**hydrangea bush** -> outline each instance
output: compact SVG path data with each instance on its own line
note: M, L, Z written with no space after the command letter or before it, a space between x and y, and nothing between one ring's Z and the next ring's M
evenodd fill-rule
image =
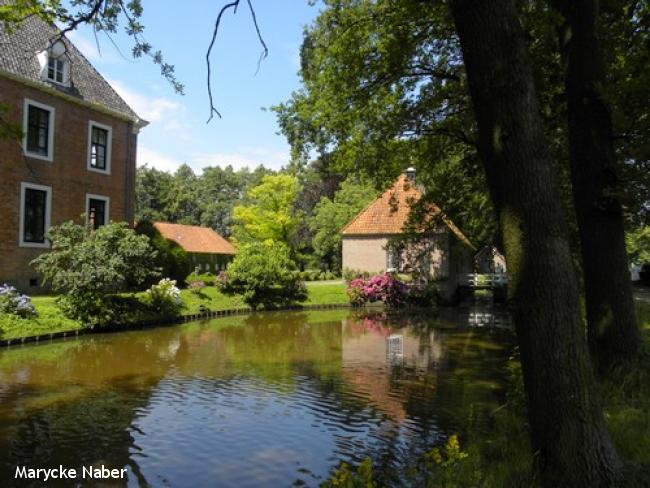
M175 315L179 313L182 305L180 289L176 286L177 282L168 278L163 278L158 283L151 286L146 292L148 301L154 309L166 315Z
M361 305L367 302L382 302L390 307L398 307L406 303L409 293L409 289L407 285L397 279L392 275L387 273L383 273L372 277L366 280L362 278L353 279L348 285L347 292L351 302L356 305Z
M32 317L37 315L36 309L33 305L29 296L19 293L14 287L4 284L0 286L0 313L12 314L24 318Z

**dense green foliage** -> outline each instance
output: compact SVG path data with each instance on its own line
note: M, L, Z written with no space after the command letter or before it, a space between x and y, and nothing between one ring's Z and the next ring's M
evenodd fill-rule
M243 244L257 242L269 242L282 244L292 250L296 244L297 231L302 217L301 212L293 210L298 195L301 189L297 178L286 174L264 176L260 184L250 189L247 193L247 203L236 206L233 211L235 223L233 230L233 237L238 244Z
M275 107L282 130L291 144L293 159L306 161L314 151L337 169L366 173L382 187L406 166L415 165L419 171L419 180L428 190L427 197L439 205L476 246L495 239L495 224L484 176L476 151L476 127L470 104L460 45L446 4L413 0L368 2L361 0L327 1L314 22L306 30L301 53L302 88L293 93L290 100ZM640 28L650 16L647 2L617 1L602 5L602 34L608 68L608 85L602 88L613 110L616 151L620 165L621 187L616 196L623 203L629 225L635 228L648 223L650 183L647 103L650 81L647 29ZM573 214L569 181L563 59L558 50L558 37L563 27L563 18L546 3L533 2L521 5L521 18L527 29L547 134L563 183L565 203L569 215Z
M44 284L49 284L54 291L62 293L58 301L67 316L80 321L89 326L109 323L116 319L118 311L109 295L136 288L158 274L154 262L156 253L151 247L146 236L137 234L124 223L112 223L94 230L87 226L79 225L70 221L49 229L48 237L51 242L51 250L42 254L33 261L32 265L42 275Z
M261 166L251 171L246 168L236 171L230 165L223 169L219 167L206 167L198 177L188 165L181 165L173 174L145 166L137 169L136 182L137 220L161 221L210 227L226 238L231 235L232 219L232 210L235 205L242 202L246 191L259 183L262 177L273 172Z
M135 229L137 233L147 236L153 249L156 251L155 266L159 269L162 276L172 279L180 283L184 283L186 278L191 271L192 264L189 254L180 246L176 243L163 237L156 229L150 221L139 221Z
M329 269L337 272L341 272L341 229L370 202L376 197L376 191L372 186L360 183L351 178L349 178L342 182L333 199L323 196L313 209L313 215L309 221L309 228L313 232L312 245L315 254L321 262L326 264Z
M650 263L650 226L641 226L627 233L626 238L627 251L631 262L641 264L646 263Z
M266 308L275 308L306 300L307 296L306 288L299 278L297 267L291 258L289 249L284 243L268 241L249 243L240 247L236 256L228 268L226 281L222 284L222 288L225 293L232 295L241 295L246 303L256 310L260 305Z

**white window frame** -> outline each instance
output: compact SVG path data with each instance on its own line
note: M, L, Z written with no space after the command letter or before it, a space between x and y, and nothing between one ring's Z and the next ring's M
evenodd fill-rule
M26 182L21 182L20 193L20 205L19 228L19 247L44 248L50 248L50 243L46 238L44 243L26 242L23 240L24 236L25 224L24 220L25 216L25 197L26 189L32 189L46 192L46 204L45 219L44 232L47 233L51 224L52 196L52 188L49 186L40 185Z
M108 225L110 221L110 197L96 194L86 193L85 206L85 222L88 223L89 215L89 207L90 199L101 200L105 202L105 217L103 225Z
M23 154L28 157L52 162L54 153L54 135L55 113L55 108L51 106L26 98L25 97L23 109L24 114L23 121ZM29 124L29 107L32 106L49 111L48 128L48 142L47 155L43 155L29 151L27 148L27 144Z
M111 171L112 143L112 127L92 120L90 120L88 127L87 163L87 170L103 174L110 175ZM92 158L91 150L92 152L92 131L93 127L99 128L107 131L106 163L106 168L104 169L96 168L91 165Z
M55 57L50 53L48 53L47 60L44 70L45 79L50 82L60 85L64 86L68 86L68 82L69 64L67 59L63 56ZM61 73L62 77L62 81L58 81L56 78L56 72L57 74L56 66L57 62L62 64L62 68ZM49 78L49 64L51 60L55 62L54 74L54 78Z

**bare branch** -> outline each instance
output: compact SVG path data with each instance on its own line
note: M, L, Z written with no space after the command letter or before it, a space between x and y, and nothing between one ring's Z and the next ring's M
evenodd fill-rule
M210 44L206 53L207 77L207 85L210 108L210 114L206 123L209 123L213 118L215 114L221 119L221 115L214 105L211 83L211 65L210 58L218 33L219 28L223 14L229 9L233 9L233 14L236 14L240 0L235 0L224 5L219 12L215 24ZM259 70L260 64L268 55L268 48L261 34L254 9L251 0L246 0L250 10L256 32L263 49L257 64L256 75Z
M207 85L210 107L210 115L206 123L210 122L215 114L221 119L221 115L214 105L211 84L211 70L210 57L218 32L222 16L227 9L233 8L235 13L240 0L236 0L223 6L220 11L217 17L210 44L206 53L207 75Z
M265 42L262 37L256 17L254 9L252 5L251 0L247 0L247 1L251 14L258 38L263 48L263 49L258 60L257 67L255 74L259 72L261 62L268 56L268 48Z

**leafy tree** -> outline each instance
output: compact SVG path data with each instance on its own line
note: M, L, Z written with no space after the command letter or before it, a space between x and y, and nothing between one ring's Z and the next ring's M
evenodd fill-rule
M53 290L62 294L58 299L59 304L68 317L78 320L89 326L109 323L119 318L108 295L137 288L159 274L154 264L156 253L151 247L146 236L137 234L125 223L112 223L95 229L69 221L49 229L48 238L51 242L51 250L42 254L31 263L38 272L42 274L44 284L49 283Z
M359 183L355 178L347 178L342 184L332 200L326 197L322 198L314 209L314 213L309 222L309 226L313 234L312 246L316 255L331 270L337 272L341 271L341 229L372 200L376 197L376 191L371 185Z
M297 267L291 257L289 247L282 243L268 240L262 242L250 242L240 247L235 258L228 267L226 274L227 279L222 286L223 291L228 294L242 295L245 302L256 310L260 305L267 309L280 307L303 301L307 298L306 289L303 283L299 280Z
M169 173L152 168L145 165L136 169L136 220L163 221L170 221L170 212L168 206L168 200L171 190L173 179Z
M260 165L251 172L247 167L235 172L230 165L225 168L215 167L206 167L198 176L186 165L181 166L174 174L145 166L137 168L136 181L137 220L162 221L210 227L227 238L231 233L233 207L244 198L247 189L259 183L263 176L274 173Z
M178 283L185 283L185 280L192 270L192 265L190 256L182 247L175 242L167 239L160 234L150 221L139 221L136 227L136 233L145 235L149 238L151 246L156 251L155 264L156 268L160 270L163 277L172 279Z
M451 8L460 41L479 134L479 150L503 233L510 280L509 288L520 349L523 374L528 400L528 411L533 449L540 454L543 486L616 486L620 484L622 465L607 430L588 353L580 311L580 300L576 278L573 272L568 229L561 203L559 181L553 166L540 109L525 37L514 0L453 0Z
M626 238L626 246L630 261L639 264L650 263L650 226L643 226L627 233Z
M247 193L245 203L235 207L233 212L235 223L233 230L233 236L238 243L243 244L254 242L268 242L282 244L292 249L301 218L301 213L294 211L294 205L300 189L299 181L296 177L284 174L265 176L260 184L250 189Z

